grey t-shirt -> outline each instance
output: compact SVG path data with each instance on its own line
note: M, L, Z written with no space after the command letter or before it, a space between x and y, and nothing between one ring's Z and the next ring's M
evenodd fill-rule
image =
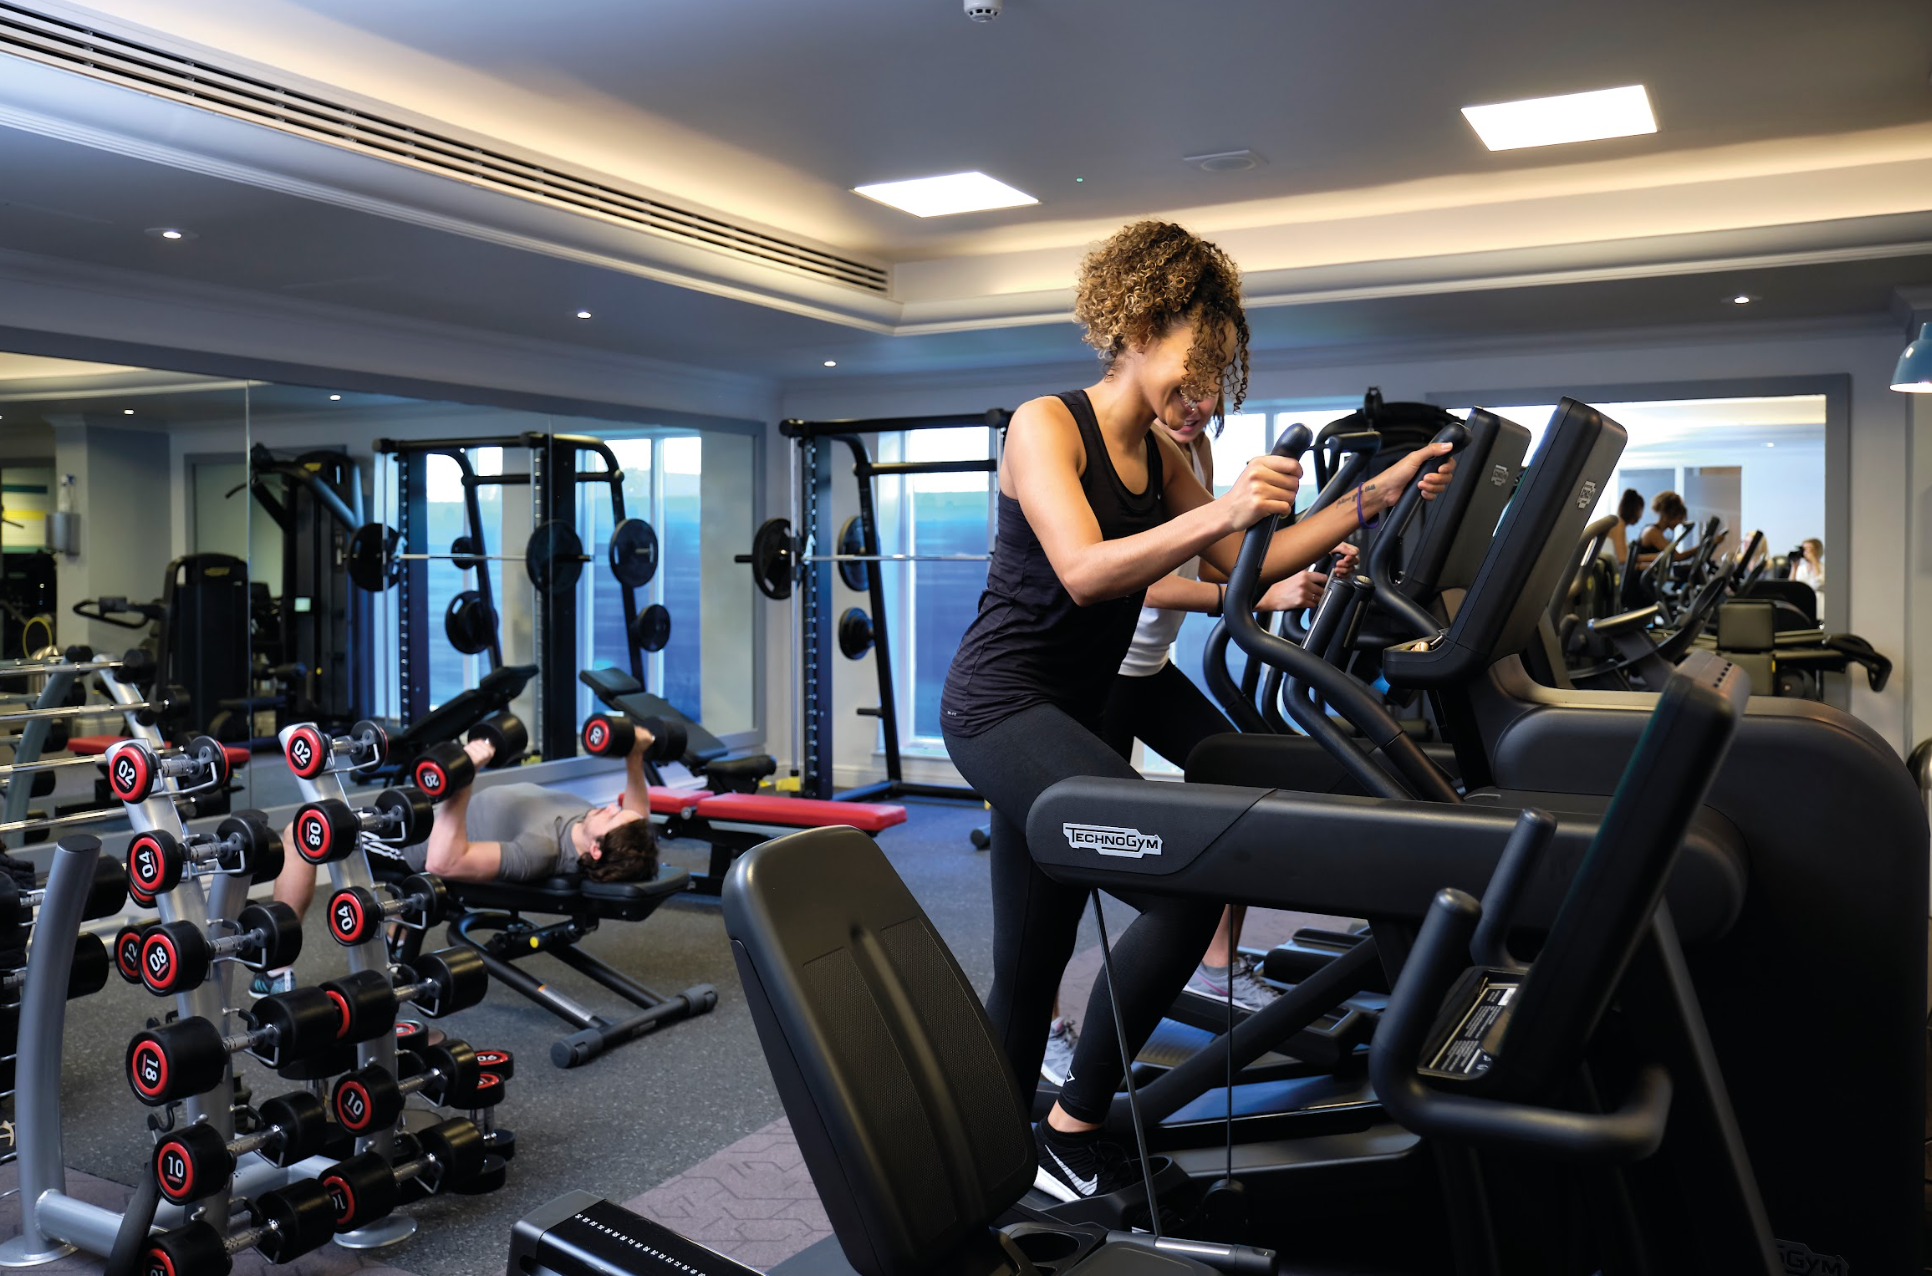
M470 799L466 819L466 835L471 842L500 842L502 849L499 880L530 880L574 872L578 864L577 851L569 829L593 807L586 799L531 783L506 783L478 790ZM420 872L427 853L423 844L408 849L409 861Z

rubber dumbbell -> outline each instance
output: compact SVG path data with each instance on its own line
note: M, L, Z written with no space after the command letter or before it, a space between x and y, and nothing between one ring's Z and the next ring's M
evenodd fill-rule
M652 733L653 741L645 756L654 763L672 762L683 758L688 746L688 733L684 722L653 717L634 720L599 712L587 718L580 736L587 754L602 757L624 757L634 749L637 737L635 727Z
M412 846L427 838L434 820L429 796L417 787L388 788L378 794L373 807L357 808L338 798L321 799L298 808L293 824L295 848L305 861L317 865L346 859L356 848L362 835L368 833L391 845Z
M303 779L313 779L329 770L357 770L375 767L387 759L389 744L387 733L374 721L363 719L353 724L346 736L329 735L313 724L299 725L290 731L284 747L285 759L291 771Z
M198 1220L151 1238L143 1252L142 1276L225 1276L232 1271L234 1254L253 1248L272 1264L283 1264L322 1247L333 1239L335 1213L329 1190L315 1179L299 1179L276 1190L264 1192L247 1205L252 1226L226 1236L206 1221Z
M441 878L432 874L415 874L405 879L400 887L384 886L373 889L359 886L344 887L330 897L328 913L330 934L340 945L353 946L370 939L384 922L394 920L405 927L421 930L441 920L447 908L447 888Z
M131 923L121 927L116 936L113 949L114 964L117 972L128 984L142 984L141 961L141 948L147 927Z
M214 961L226 958L256 971L292 965L302 950L301 920L291 907L279 901L246 905L234 922L234 933L211 939L194 922L182 921L152 925L142 938L141 971L144 984L156 995L168 995L198 987L206 978Z
M150 1106L161 1106L211 1090L222 1082L232 1054L246 1051L274 1070L301 1058L333 1050L343 1021L338 1006L319 990L310 988L261 997L243 1016L247 1031L224 1035L214 1023L196 1016L138 1031L130 1042L126 1061L129 1080L137 1098Z
M410 1057L421 1060L421 1071L401 1081L382 1066L372 1064L340 1077L331 1094L331 1106L339 1125L360 1136L393 1126L401 1115L406 1098L418 1093L439 1106L465 1108L478 1089L481 1074L469 1045L453 1038Z
M469 1120L454 1118L428 1126L412 1134L415 1154L395 1164L373 1150L343 1161L321 1174L321 1181L329 1191L335 1211L335 1228L338 1233L354 1231L390 1213L400 1202L402 1185L416 1181L430 1194L445 1191L473 1177L482 1167L486 1149L480 1131Z
M162 1196L180 1205L215 1194L230 1182L240 1157L254 1151L275 1166L286 1168L308 1157L319 1154L331 1135L326 1108L316 1095L299 1090L266 1101L257 1114L261 1127L251 1133L226 1141L212 1126L199 1122L166 1135L154 1150L154 1170Z
M441 1017L480 1004L488 990L488 973L479 954L466 947L454 947L420 955L413 967L397 966L395 983L376 970L359 971L325 982L318 987L337 1004L342 1017L341 1039L358 1044L395 1030L400 1006L409 1002L428 1017ZM398 1049L411 1050L415 1045L398 1040Z
M138 902L150 906L158 896L177 887L184 877L210 872L248 876L255 882L271 880L280 873L283 861L282 840L261 812L250 810L225 818L214 834L191 834L179 840L163 828L138 833L129 843L128 860L129 891Z
M470 741L483 740L492 746L492 757L486 765L491 770L504 769L517 763L529 747L528 731L520 719L507 712L500 712L484 719L471 728L467 737Z
M98 936L82 932L76 937L66 996L69 1000L96 992L105 985L109 971L114 964L106 946ZM25 986L27 975L27 966L0 973L0 990L12 992Z
M114 915L124 908L130 889L129 875L121 862L108 855L101 855L96 860L82 915L85 921ZM0 930L25 924L45 900L45 888L22 890L10 874L0 873ZM76 845L81 835L71 835L61 843L71 847Z
M146 740L124 740L111 747L106 758L110 791L117 800L131 804L143 802L151 795L159 780L169 777L180 781L184 790L218 787L226 783L230 773L226 750L214 737L203 735L192 739L184 749L158 752Z

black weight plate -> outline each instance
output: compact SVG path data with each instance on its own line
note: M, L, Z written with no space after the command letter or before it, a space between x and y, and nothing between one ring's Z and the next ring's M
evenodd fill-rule
M791 528L788 518L770 518L760 525L754 537L751 560L754 579L760 591L773 600L789 599L793 588L792 569L793 553Z
M841 654L850 660L860 659L871 649L873 642L873 628L871 619L863 609L853 607L845 610L840 616L837 629L837 641Z
M658 571L659 555L659 539L652 525L642 519L626 519L617 525L612 534L608 549L610 566L613 575L620 584L634 588L648 585Z
M478 556L478 548L476 542L467 534L454 539L450 545L449 552L455 565L461 570L474 570L485 560Z
M842 525L837 541L839 555L861 555L866 553L863 523L860 515L852 515ZM863 592L869 589L869 570L872 564L864 562L840 561L837 565L839 576L849 589Z
M671 632L671 616L667 608L659 604L653 604L642 611L635 620L632 631L632 642L640 649L647 652L662 651L668 644Z
M532 534L525 549L525 568L530 581L542 593L559 593L572 589L581 577L586 559L581 540L571 526L557 519L541 524Z
M347 561L347 573L354 584L369 592L382 592L394 585L399 577L400 562L394 558L399 537L399 532L378 523L370 523L360 527L352 534Z
M478 654L488 649L497 628L497 618L493 608L486 603L479 591L465 590L453 597L445 613L445 633L452 647L463 654Z

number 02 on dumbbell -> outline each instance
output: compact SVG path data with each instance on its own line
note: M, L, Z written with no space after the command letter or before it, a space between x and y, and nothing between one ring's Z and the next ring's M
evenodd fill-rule
M645 756L654 763L677 761L683 757L688 747L688 733L683 722L648 716L637 721L596 712L586 719L580 736L586 752L597 757L625 757L635 748L637 736L634 726L650 733L654 739Z
M234 933L211 939L191 921L160 923L147 929L142 938L140 969L143 982L155 995L168 995L197 987L204 982L215 960L229 959L256 971L291 965L300 954L302 941L301 921L291 907L279 901L246 905L233 924Z
M354 723L347 736L331 736L312 724L304 724L291 729L284 746L285 759L291 770L301 779L313 779L327 771L368 769L379 765L388 757L388 734L375 722L365 719Z
M226 751L212 736L196 736L184 750L158 752L145 740L133 739L120 742L110 749L106 758L110 791L120 802L136 804L146 801L162 778L176 779L182 792L217 787L226 783L230 773Z
M377 796L374 807L356 808L341 799L326 798L303 805L297 812L292 826L297 852L307 862L318 865L346 859L357 847L359 838L366 833L394 846L412 846L427 838L433 823L433 813L428 796L413 786L386 789Z
M439 802L473 782L476 766L461 742L447 741L429 748L413 765L411 775L414 784L433 801ZM528 732L521 720L510 714L500 713L483 720L469 731L468 740L485 740L493 747L488 769L500 769L514 764L528 747Z

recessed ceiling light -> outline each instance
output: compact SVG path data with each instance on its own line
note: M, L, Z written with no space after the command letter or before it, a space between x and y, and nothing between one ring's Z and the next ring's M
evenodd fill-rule
M124 415L134 415L134 409L124 409L123 412Z
M1084 183L1084 177L1077 177L1074 179L1076 183Z
M1619 88L1462 108L1463 113L1489 150L1496 151L1654 133L1658 127L1643 85L1632 85Z
M854 188L856 193L919 217L927 217L1038 204L1036 198L978 171L972 171L903 181L862 185Z
M1764 446L1768 448L1775 448L1775 442L1766 442Z
M151 227L144 232L149 236L168 241L185 241L197 238L196 233L177 227Z
M1730 298L1731 304L1740 305L1745 305L1750 303L1755 299L1747 294L1739 293Z
M588 319L592 317L592 313L587 310L580 310L576 312L576 317L580 319Z
M823 366L829 368L838 366L837 365L836 361L828 359L823 361Z
M1185 156L1184 162L1204 172L1217 173L1244 171L1264 165L1266 161L1252 150L1241 150Z
M329 397L330 401L339 401L343 397L339 394L331 394Z

